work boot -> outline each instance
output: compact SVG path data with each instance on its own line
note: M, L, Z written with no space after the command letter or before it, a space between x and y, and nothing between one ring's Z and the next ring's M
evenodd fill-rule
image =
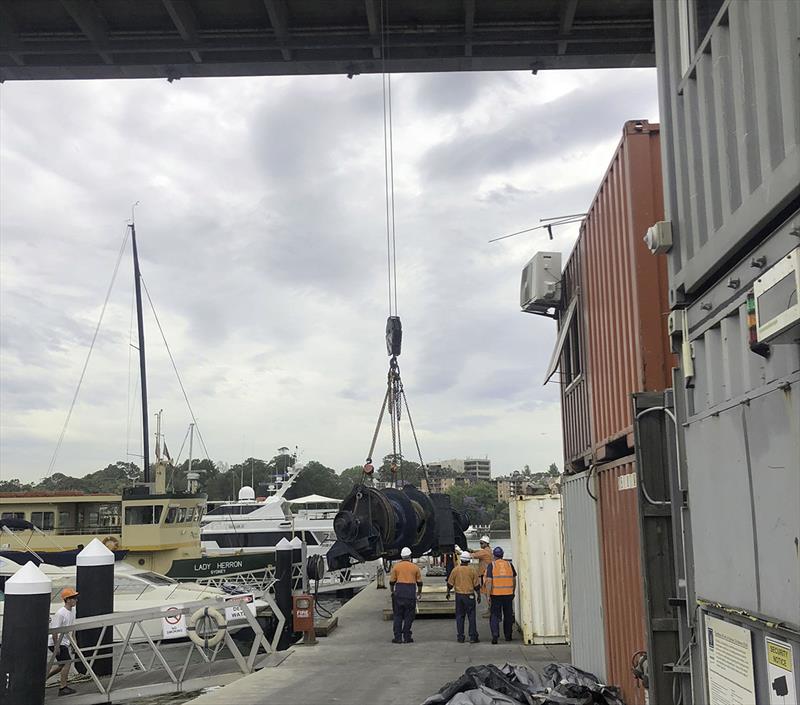
M457 642L459 643L463 643L465 642L465 638L463 636L461 637L457 637Z
M410 637L405 640L405 643L413 643L414 641L414 639Z
M498 638L494 637L493 637L491 641L492 644L495 645L498 643Z
M403 643L401 639L393 638L391 642L395 644L399 644Z
M475 643L479 643L480 641L480 639L476 637L477 638L471 639L470 638L470 643L474 644Z
M68 686L59 689L58 694L58 696L65 696L73 694L77 693L75 692L77 691Z

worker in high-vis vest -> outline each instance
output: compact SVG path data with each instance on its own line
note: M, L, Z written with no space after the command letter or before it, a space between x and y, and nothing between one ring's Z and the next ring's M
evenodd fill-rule
M502 622L505 641L512 641L512 630L514 622L513 603L516 584L516 572L512 563L503 558L504 552L501 547L495 547L493 551L494 560L487 566L485 578L485 586L490 606L490 626L492 637L492 644L498 644L500 623Z
M407 546L401 550L401 560L392 566L389 579L393 610L393 625L394 637L391 643L413 643L411 627L415 616L416 603L421 597L423 583L420 568L411 561L412 552Z
M485 579L486 568L491 564L493 558L490 543L490 539L488 535L484 535L479 539L480 549L471 552L471 558L479 560L478 569L478 574L481 585L481 591L485 596L487 593L484 585ZM484 614L484 617L488 616L490 608L489 608L487 599L487 608Z

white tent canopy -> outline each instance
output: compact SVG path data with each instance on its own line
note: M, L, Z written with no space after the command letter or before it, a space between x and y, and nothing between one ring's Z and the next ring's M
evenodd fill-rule
M308 504L331 503L339 504L343 500L323 496L317 494L313 494L304 497L288 500L290 504Z

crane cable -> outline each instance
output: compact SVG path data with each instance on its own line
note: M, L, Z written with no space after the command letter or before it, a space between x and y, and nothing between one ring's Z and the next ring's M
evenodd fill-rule
M387 352L390 358L387 379L387 387L365 463L361 481L375 471L372 458L385 412L388 406L392 439L391 471L395 486L403 484L402 457L402 441L400 429L400 422L403 408L405 408L426 483L429 488L427 468L424 463L404 390L397 358L401 353L402 329L398 311L394 169L392 103L391 71L387 71L387 61L390 52L387 26L389 22L389 0L380 0L380 41L382 72L385 202L386 220L388 295L388 316L386 328Z

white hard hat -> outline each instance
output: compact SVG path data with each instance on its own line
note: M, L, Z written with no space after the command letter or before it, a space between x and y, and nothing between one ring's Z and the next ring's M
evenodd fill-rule
M484 543L488 544L490 543L490 539L488 535L484 535L479 539L480 543Z
M411 557L412 553L410 548L406 547L404 547L401 551L401 557L403 558L407 558Z
M467 551L463 551L460 557L461 561L468 562L472 561L471 560L471 554Z

